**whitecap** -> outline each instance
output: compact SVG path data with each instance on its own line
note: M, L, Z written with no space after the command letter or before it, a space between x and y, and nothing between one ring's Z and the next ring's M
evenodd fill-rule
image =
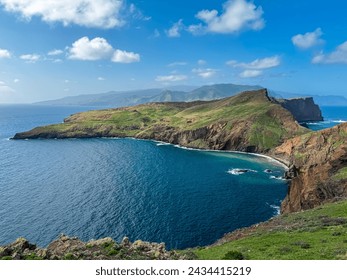
M234 168L227 171L227 173L234 175L239 175L251 172L256 173L258 172L256 170L248 169Z
M280 206L270 204L266 203L275 211L273 212L277 215L280 215Z
M282 181L286 181L286 179L284 177L280 176L270 176L270 179L281 180Z

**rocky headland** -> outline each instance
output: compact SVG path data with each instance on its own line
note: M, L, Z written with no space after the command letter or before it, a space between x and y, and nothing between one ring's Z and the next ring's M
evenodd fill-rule
M295 119L299 122L322 121L323 121L323 117L320 109L318 105L315 104L313 98L311 97L302 97L304 98L282 99L278 99L279 104L292 113Z

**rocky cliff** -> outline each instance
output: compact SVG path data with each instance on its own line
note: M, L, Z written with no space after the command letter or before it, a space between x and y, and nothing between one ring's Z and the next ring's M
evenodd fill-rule
M280 146L274 149L271 153L274 156L284 160L290 164L290 169L287 176L292 179L287 197L282 204L282 213L294 212L312 208L331 200L347 197L347 122L338 126L318 132L313 132L287 140Z
M279 104L280 104L286 109L292 113L295 118L298 122L321 121L323 121L323 117L320 109L318 105L315 104L313 98L311 97L303 97L305 98L283 99L278 99Z

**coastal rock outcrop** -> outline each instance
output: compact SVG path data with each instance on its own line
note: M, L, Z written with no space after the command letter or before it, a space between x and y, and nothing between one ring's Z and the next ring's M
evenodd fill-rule
M139 240L132 243L125 237L121 243L117 243L110 237L97 240L92 240L88 242L83 242L77 238L61 235L58 239L49 244L46 248L39 248L35 245L30 243L24 238L19 238L13 243L0 247L0 260L177 260L192 259L196 256L189 252L181 253L174 251L166 251L164 243L152 243Z
M282 204L282 213L286 213L309 209L317 206L329 201L347 197L347 122L335 127L321 131L313 132L287 140L283 144L272 151L271 155L284 160L291 165L286 175L291 181L288 194Z
M292 113L295 119L299 122L319 121L323 121L323 118L322 113L319 107L319 106L314 103L314 99L311 97L304 97L304 98L282 99L278 99L279 104Z

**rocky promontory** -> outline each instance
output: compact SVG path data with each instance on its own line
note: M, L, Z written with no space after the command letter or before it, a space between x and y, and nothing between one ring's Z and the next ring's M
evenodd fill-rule
M315 104L313 98L311 97L304 97L304 98L282 99L278 99L279 104L292 113L295 119L299 122L322 121L323 121L323 118L322 113L318 105Z
M141 139L152 139L193 148L220 150L231 150L264 153L281 144L285 140L309 131L299 125L291 113L269 97L266 90L243 92L236 96L214 101L155 103L122 108L86 112L73 115L65 120L63 124L59 124L36 128L30 131L16 134L12 139L65 138L119 137L133 137Z

